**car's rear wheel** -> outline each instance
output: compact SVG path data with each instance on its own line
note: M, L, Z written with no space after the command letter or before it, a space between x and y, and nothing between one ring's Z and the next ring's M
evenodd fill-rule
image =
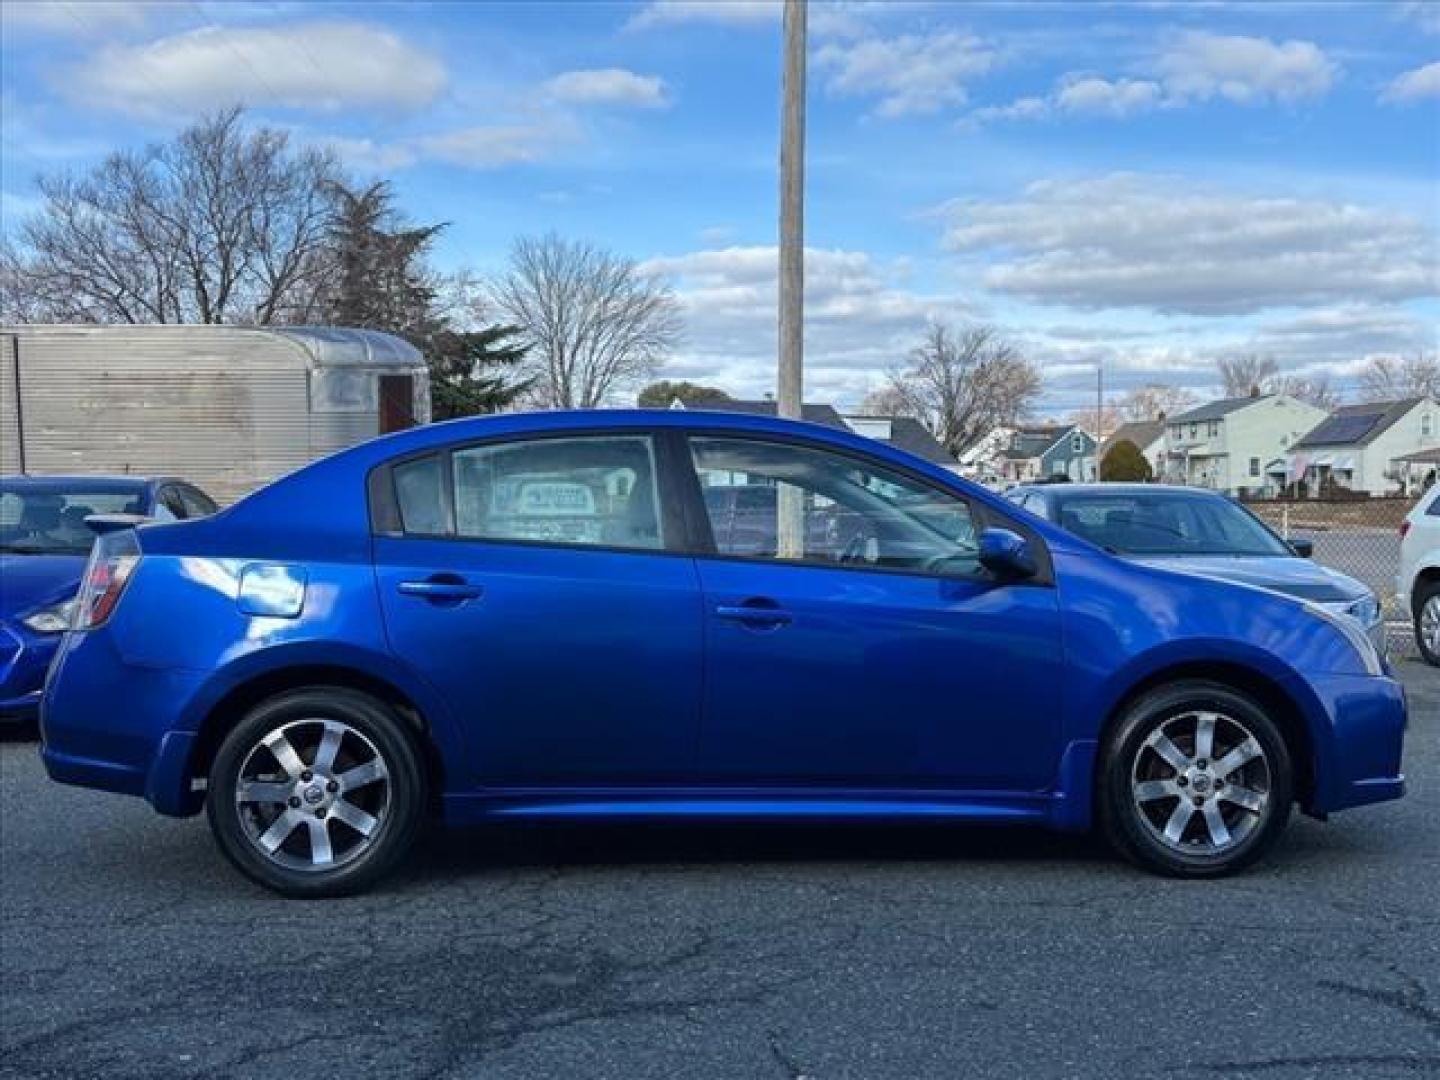
M314 687L285 693L259 704L247 714L222 742L211 769L207 809L211 827L223 852L245 875L285 895L315 897L352 893L370 886L410 850L424 815L424 773L419 752L405 724L385 704L365 694L343 688Z
M1293 792L1293 771L1290 753L1279 727L1255 701L1222 685L1204 681L1185 681L1148 693L1127 708L1107 742L1101 767L1100 805L1102 826L1113 846L1146 868L1173 876L1212 877L1236 871L1260 857L1277 840L1288 819Z
M1440 581L1431 581L1418 588L1414 611L1414 622L1417 644L1422 657L1430 665L1440 667Z

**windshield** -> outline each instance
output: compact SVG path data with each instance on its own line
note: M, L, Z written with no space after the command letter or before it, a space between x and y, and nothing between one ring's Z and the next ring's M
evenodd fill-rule
M1122 554L1146 556L1282 556L1294 554L1282 541L1244 508L1222 497L1158 491L1116 493L1077 493L1053 495L1059 525L1104 548Z
M116 513L140 513L143 509L143 491L138 487L132 490L91 490L54 485L0 485L0 554L88 554L95 534L85 523L85 518L93 514Z

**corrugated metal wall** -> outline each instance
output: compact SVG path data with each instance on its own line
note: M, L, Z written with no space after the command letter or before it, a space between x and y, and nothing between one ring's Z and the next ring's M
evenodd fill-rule
M15 403L23 408L27 471L37 474L88 472L180 475L197 483L223 504L316 458L376 435L378 419L373 405L353 411L312 412L308 351L282 335L228 327L18 327L21 383L18 399L13 387L13 334L4 334L6 363L0 364L0 440L7 471L18 469Z

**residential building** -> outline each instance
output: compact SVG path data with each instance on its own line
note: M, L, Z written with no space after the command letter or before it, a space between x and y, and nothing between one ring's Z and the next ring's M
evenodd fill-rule
M855 433L908 452L951 471L959 472L959 463L921 422L911 417L898 417L855 415L843 415L844 422Z
M1335 486L1376 496L1404 493L1407 480L1406 458L1440 446L1440 404L1424 396L1395 401L1359 404L1339 408L1297 442L1283 461L1276 463L1289 482L1304 481L1306 492L1316 496Z
M1000 454L1000 476L1006 483L1018 483L1061 478L1079 482L1095 480L1097 476L1096 453L1097 443L1094 437L1076 425L1019 426L1012 434L1009 445Z
M1103 463L1105 457L1114 446L1123 441L1131 442L1151 465L1153 475L1158 478L1164 475L1166 462L1166 424L1163 418L1151 421L1135 421L1123 423L1099 446L1098 459Z
M1283 479L1268 471L1273 462L1284 458L1298 441L1327 417L1326 411L1285 394L1272 394L1215 400L1167 419L1166 481L1216 489L1233 495L1280 491Z
M973 481L998 490L1004 487L1002 454L1008 448L1015 433L1013 429L1006 427L997 427L988 432L960 453L957 470L959 474Z

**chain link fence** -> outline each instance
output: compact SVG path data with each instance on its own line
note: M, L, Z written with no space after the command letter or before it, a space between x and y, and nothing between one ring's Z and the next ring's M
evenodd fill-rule
M1415 498L1389 497L1372 498L1352 497L1344 499L1281 499L1247 502L1247 507L1288 540L1311 540L1315 562L1350 576L1369 586L1381 601L1386 614L1389 646L1392 656L1414 655L1415 647L1411 615L1395 592L1401 546L1400 525L1415 502Z

